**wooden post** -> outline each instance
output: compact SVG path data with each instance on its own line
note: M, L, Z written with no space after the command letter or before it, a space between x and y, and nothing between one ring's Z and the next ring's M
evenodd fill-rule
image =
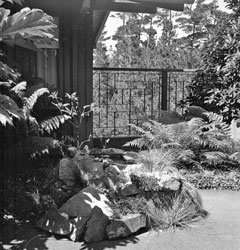
M167 84L168 76L168 72L165 70L163 70L162 73L162 105L161 109L164 110L168 110L168 82Z
M81 19L81 23L76 24L75 20L69 13L65 13L60 17L59 46L59 90L62 97L67 92L69 93L76 92L79 99L79 105L82 109L83 106L91 104L93 101L93 79L92 75L93 63L93 14L90 9ZM80 141L88 140L90 133L92 136L93 130L93 121L92 116L83 120L79 130ZM92 143L87 144L91 147Z

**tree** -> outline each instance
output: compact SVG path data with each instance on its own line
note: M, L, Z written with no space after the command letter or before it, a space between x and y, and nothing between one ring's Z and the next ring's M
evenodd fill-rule
M240 65L240 47L239 43L240 37L240 26L239 22L240 12L240 4L238 1L228 0L228 7L232 9L233 13L223 22L219 25L215 34L205 45L202 56L205 66L202 72L199 73L190 87L191 92L186 101L193 105L198 105L208 110L222 114L226 122L231 122L232 119L239 116L240 104L240 79L239 75Z
M94 55L93 53L94 59L93 58L94 63L94 67L108 67L110 63L109 61L109 57L106 44L105 43L108 39L109 41L109 37L106 37L106 31L104 31L100 36L96 45L96 49L94 51Z

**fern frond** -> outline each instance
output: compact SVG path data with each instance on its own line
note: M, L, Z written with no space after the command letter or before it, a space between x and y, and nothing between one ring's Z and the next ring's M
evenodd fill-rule
M204 152L200 155L203 156L205 159L205 163L207 163L211 165L216 165L221 164L227 161L228 160L228 156L222 152L218 151L212 151L210 152Z
M142 135L144 135L146 132L144 129L134 124L129 124L129 126L135 130L136 130L136 132Z
M19 83L11 89L13 91L17 94L19 95L22 91L25 91L27 86L27 82L25 81L23 81Z
M31 97L25 99L26 101L24 108L25 112L29 113L33 108L37 101L39 97L46 93L49 93L49 90L46 88L41 88L37 90L30 96Z
M71 117L67 115L63 114L63 115L54 116L54 117L47 119L41 122L39 125L41 129L49 133L49 134L53 131L59 129L60 125L65 123L67 120L71 119Z
M36 136L32 136L28 138L27 139L25 143L27 144L25 145L31 157L36 157L37 155L48 154L50 150L56 148L60 147L60 143L59 141L54 139L51 137L44 137Z
M223 116L212 112L207 112L203 113L208 117L209 122L220 121L218 122L223 122Z

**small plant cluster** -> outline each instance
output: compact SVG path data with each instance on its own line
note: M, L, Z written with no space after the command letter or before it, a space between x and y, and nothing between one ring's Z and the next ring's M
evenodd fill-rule
M240 173L238 172L233 171L229 172L223 172L217 173L214 171L207 171L209 172L201 173L190 173L185 176L188 182L194 185L196 188L201 189L208 189L223 190L227 190L240 191Z
M120 218L124 215L133 213L137 213L144 214L147 218L148 223L148 227L153 229L160 230L165 230L170 228L174 228L178 227L183 228L190 226L190 224L198 220L207 216L207 212L202 208L202 202L200 197L197 193L196 190L188 187L186 187L179 191L165 194L164 192L160 192L153 190L139 197L129 197L123 200L117 200L113 201L112 207L115 212L116 218Z
M135 186L141 190L142 190L146 192L151 191L157 191L161 190L161 189L159 185L159 180L153 176L148 176L143 174L139 176L132 173L130 176L132 182Z

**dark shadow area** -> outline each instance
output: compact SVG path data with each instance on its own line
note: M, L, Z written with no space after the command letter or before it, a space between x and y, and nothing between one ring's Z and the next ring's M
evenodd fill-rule
M25 222L21 223L9 222L5 222L7 223L4 223L1 229L0 236L1 234L1 240L3 243L3 249L20 250L27 249L25 250L35 249L32 243L38 247L36 249L42 250L46 250L48 249L45 244L46 240L51 235L46 233L36 228L30 223Z
M18 223L8 222L7 224L5 223L0 233L1 237L0 239L3 244L3 249L5 250L9 249L14 250L58 250L56 249L63 250L67 249L88 250L103 250L106 248L115 249L120 246L126 246L129 244L136 244L140 241L136 236L147 231L145 230L141 230L137 233L128 238L125 238L117 240L108 240L92 244L88 244L81 242L77 242L75 243L66 238L60 236L56 236L56 237L49 233L47 233L35 227L30 223ZM54 246L54 249L49 248L46 243L46 241L52 241L54 242L49 244ZM79 244L81 245L79 249Z
M104 250L106 248L111 249L115 249L120 246L123 247L128 245L129 244L136 244L140 241L139 240L136 236L136 235L128 238L124 238L119 240L115 240L103 241L98 243L92 244L86 244L84 243L82 247L78 250Z

